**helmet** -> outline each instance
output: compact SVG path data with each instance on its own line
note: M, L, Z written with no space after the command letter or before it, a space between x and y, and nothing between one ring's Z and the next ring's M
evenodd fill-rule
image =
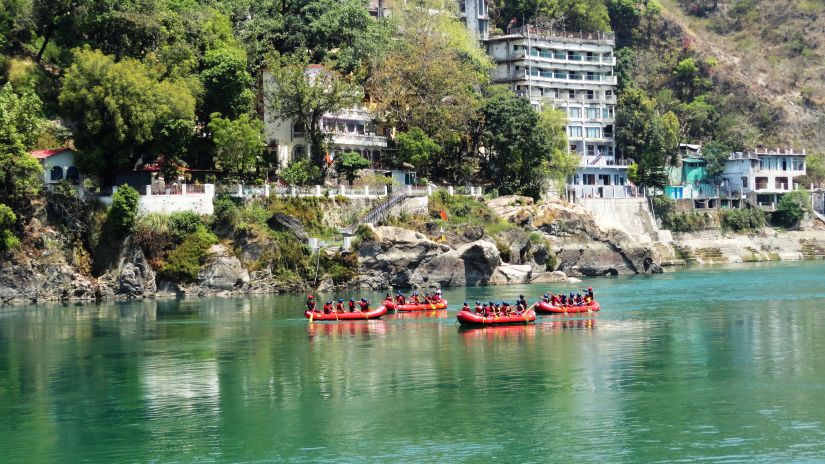
M338 303L339 301L339 303L344 301L344 299L343 298L339 298Z
M548 292L547 294L546 292L544 295L544 298L548 298L549 296Z
M352 298L351 297L349 301L351 302L353 302L356 301Z
M332 303L331 299L330 301L327 301L327 304L332 304Z
M366 302L366 298L361 298L360 301L365 302Z
M478 301L475 302L476 306L477 305L481 303Z
M468 302L465 301L463 304L466 306L468 305Z
M594 291L593 290L592 287L588 287L587 291L590 292Z
M521 294L520 293L519 298L524 298L524 296L525 295Z
M310 294L306 297L309 299L314 299L313 295Z

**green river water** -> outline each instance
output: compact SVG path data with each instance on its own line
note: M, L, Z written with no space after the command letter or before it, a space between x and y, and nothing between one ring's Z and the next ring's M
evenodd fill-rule
M446 289L450 311L407 318L389 315L379 321L311 324L301 314L302 296L132 302L128 303L0 308L0 463L265 462L825 462L825 262L699 268L661 275L589 279L604 311L585 317L541 316L532 326L457 330L454 309L466 299L512 299L522 291L533 300L545 291L543 286Z

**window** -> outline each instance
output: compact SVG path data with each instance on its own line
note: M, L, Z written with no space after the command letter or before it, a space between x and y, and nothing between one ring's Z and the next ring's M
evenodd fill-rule
M53 181L59 181L63 180L63 169L59 166L53 166L50 172L50 180Z
M756 190L763 190L767 189L768 185L768 178L766 177L756 177L755 182L755 186Z
M588 70L586 80L591 81L598 80L597 77L597 75L593 72Z
M581 108L579 107L569 107L568 110L568 114L571 119L575 118L576 119L581 118Z
M595 127L590 127L586 128L586 136L589 138L600 138L601 134L601 128Z
M595 185L595 180L596 176L593 174L583 174L583 184L588 185Z
M74 166L72 166L67 169L66 175L66 179L72 183L73 184L78 184L80 179L79 178L79 173L78 169Z
M748 177L744 176L742 177L741 178L742 188L745 189L749 188L748 187Z
M804 158L802 157L793 157L791 158L791 162L792 170L795 171L805 171L805 167Z
M582 127L580 126L569 126L568 129L568 133L569 137L576 137L580 138L582 135Z
M760 157L760 169L765 170L777 170L777 161L776 157L768 156Z
M587 90L587 99L591 100L595 99L595 92L592 90Z
M304 125L300 122L295 122L292 127L292 132L293 130L292 137L295 138L299 138L303 137L305 132Z
M305 151L304 146L300 145L296 145L293 149L292 156L292 160L293 162L298 161L305 158Z
M775 180L775 189L778 190L789 190L789 185L788 178L786 177L777 177Z
M596 156L596 152L595 148L597 148L593 145L588 145L587 144L586 149L587 156Z
M612 106L609 106L602 108L602 117L606 119L613 118L614 116L614 107Z
M568 98L571 99L575 99L576 97L576 95L575 90L571 89L568 92Z
M587 110L587 118L590 119L597 119L599 118L599 114L600 112L598 107L588 107Z
M554 76L555 78L560 79L566 79L567 77L567 72L562 70L556 70Z

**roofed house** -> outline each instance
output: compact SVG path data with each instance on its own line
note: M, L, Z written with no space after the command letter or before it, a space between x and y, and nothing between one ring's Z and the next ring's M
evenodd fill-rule
M55 149L36 150L29 153L41 162L44 168L44 183L48 185L58 183L65 180L72 184L77 185L82 181L82 177L75 163L75 152L68 148L59 148Z

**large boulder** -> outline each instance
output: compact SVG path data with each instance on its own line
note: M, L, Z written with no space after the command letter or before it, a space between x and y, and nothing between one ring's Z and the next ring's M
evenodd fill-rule
M513 228L501 233L497 238L509 248L509 259L508 263L513 264L527 264L529 260L529 254L531 247L529 236L522 228Z
M501 263L500 253L495 245L486 241L480 240L465 245L459 248L456 252L463 262L465 279L466 285L480 285L487 284L496 269Z
M532 279L532 268L528 265L523 265L503 264L496 268L489 282L490 284L497 285L505 285L531 283Z
M472 285L472 283L468 283L465 274L465 263L460 257L458 252L454 250L450 250L432 257L419 265L414 271L410 277L410 284L417 287L438 286L446 287Z
M132 240L127 240L120 258L118 262L118 274L116 289L116 294L134 297L154 294L156 290L156 286L155 273L147 261L141 248L130 241Z
M271 218L267 220L267 225L272 229L278 231L287 231L292 233L298 238L302 240L307 240L308 236L300 222L296 219L288 215L280 212L274 214Z
M212 246L209 251L209 255L205 264L198 273L197 284L202 290L215 291L230 291L242 289L250 280L249 272L242 265L239 259L232 254L224 245L218 244Z
M395 227L376 227L368 226L371 231L372 238L362 243L358 251L358 261L362 276L357 279L360 285L368 285L373 288L380 288L390 286L408 286L412 284L412 276L420 264L451 250L449 246L437 243L429 239L424 235L411 230ZM423 280L423 276L415 278Z

